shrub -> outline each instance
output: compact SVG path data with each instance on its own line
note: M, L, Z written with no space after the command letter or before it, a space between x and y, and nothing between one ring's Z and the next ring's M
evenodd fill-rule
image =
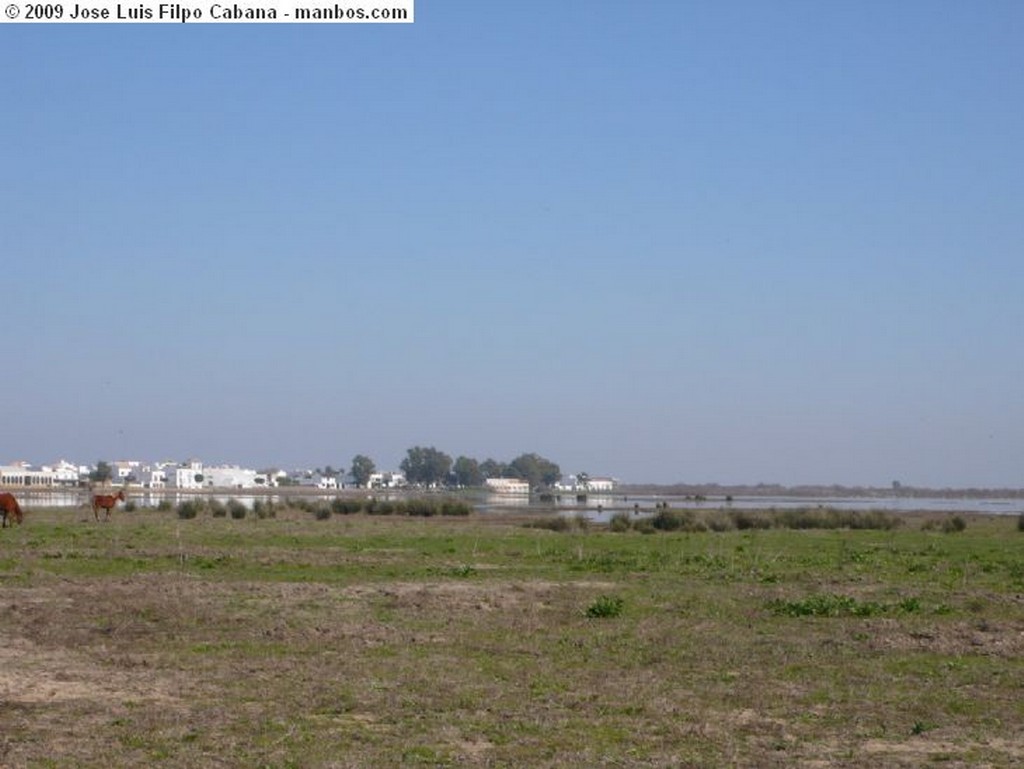
M859 525L855 528L882 530L891 530L903 525L903 519L896 515L877 510L856 514Z
M216 499L210 499L208 502L207 507L212 516L216 518L225 517L227 513L227 510L224 504L220 501Z
M403 504L398 507L398 512L406 516L432 517L438 513L436 502L431 499L419 498L405 500Z
M900 525L902 521L899 517L880 511L866 511L844 510L828 507L819 506L814 508L808 507L796 508L788 510L771 510L771 519L777 528L799 529L869 529L890 530Z
M137 509L137 504L133 501L127 501L124 506L124 512L135 512Z
M945 520L942 525L942 529L944 533L956 533L964 531L966 528L966 522L959 514Z
M704 520L706 527L714 532L721 532L733 530L735 527L734 519L729 515L720 511L715 512L710 512L705 515Z
M244 518L247 513L247 508L243 503L233 498L228 500L226 508L232 519L239 520Z
M1017 527L1018 531L1024 532L1024 513L1021 513L1018 518Z
M735 527L740 530L758 529L771 528L771 520L766 516L757 514L747 511L736 510L730 512Z
M356 514L363 510L363 504L362 500L354 499L347 499L335 498L331 503L331 509L333 513L343 515Z
M374 504L371 512L375 515L393 515L397 512L402 512L401 507L398 503L388 500L379 500Z
M200 511L203 504L198 500L187 500L180 503L177 508L177 514L180 519L192 519L196 518Z
M166 512L171 510L173 506L169 499L162 499L157 506L157 510L161 512Z
M637 531L643 534L653 534L657 532L650 517L644 517L637 520L633 523L633 528Z
M620 615L624 607L624 603L623 598L601 595L587 608L585 613L588 618L612 618Z
M812 508L804 507L791 509L775 511L773 517L776 527L791 529L808 529L827 528L823 508Z
M613 532L618 532L618 533L630 531L633 527L632 521L628 513L622 512L616 512L609 521L609 529Z
M257 519L262 520L268 518L276 518L276 507L273 502L260 500L256 500L253 505L253 512Z
M560 515L556 515L549 518L542 518L528 522L522 525L528 528L542 529L559 532L563 532L570 531L573 527L573 521L568 517Z
M441 509L441 515L446 516L468 516L472 511L472 506L468 503L464 501L455 499L447 499L442 502Z
M681 511L676 511L665 508L661 508L650 520L654 529L665 531L676 531L681 530L689 532L706 531L706 526L696 516L694 512L689 510Z
M651 524L653 528L661 531L674 531L680 529L683 523L682 518L678 513L667 509L660 509L650 520Z

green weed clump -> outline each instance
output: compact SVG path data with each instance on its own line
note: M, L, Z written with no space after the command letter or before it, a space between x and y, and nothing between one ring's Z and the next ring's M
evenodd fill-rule
M624 600L619 597L601 595L592 603L587 608L585 613L588 618L612 618L617 617L622 613L624 606Z
M819 594L796 600L774 599L768 603L768 609L779 616L802 617L839 617L843 616L868 617L898 612L907 613L914 613L921 610L920 600L915 597L904 598L894 604L887 604L871 601L861 601L849 596L833 594Z

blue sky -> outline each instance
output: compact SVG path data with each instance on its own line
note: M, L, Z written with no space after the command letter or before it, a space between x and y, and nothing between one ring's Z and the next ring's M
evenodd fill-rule
M419 0L413 25L0 25L0 235L6 375L0 461L200 458L259 466L346 466L357 452L393 468L415 444L483 459L538 452L570 471L614 475L628 482L743 482L1024 487L1024 140L1024 6L1017 2L543 2L491 3Z

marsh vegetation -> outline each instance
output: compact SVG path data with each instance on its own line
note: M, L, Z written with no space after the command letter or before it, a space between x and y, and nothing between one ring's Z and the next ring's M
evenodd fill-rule
M0 688L4 720L0 766L259 766L263 767L488 766L1016 766L1024 762L1024 537L1015 518L966 516L963 529L913 519L901 526L872 528L666 527L653 532L573 520L556 532L506 517L283 508L241 515L228 503L221 509L140 509L97 524L75 509L37 509L0 537Z

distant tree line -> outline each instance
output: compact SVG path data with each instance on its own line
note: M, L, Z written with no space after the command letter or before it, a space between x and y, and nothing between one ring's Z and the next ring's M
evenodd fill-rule
M416 446L409 448L399 467L410 484L432 487L481 487L488 478L513 478L527 481L532 488L551 486L561 480L562 474L558 464L535 453L523 453L507 463L489 459L482 461L461 455L454 459L448 454L434 447ZM365 455L359 454L353 458L350 474L357 485L364 486L368 484L371 476L377 471L374 461Z

